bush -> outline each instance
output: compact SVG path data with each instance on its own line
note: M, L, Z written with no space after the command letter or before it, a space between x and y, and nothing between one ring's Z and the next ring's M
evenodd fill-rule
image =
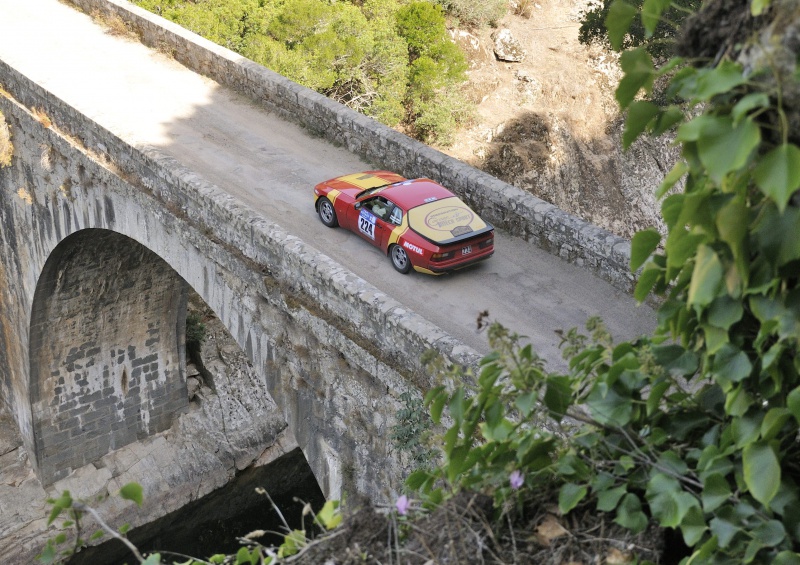
M468 27L477 28L487 25L495 25L498 20L504 16L508 8L508 4L507 0L490 0L486 1L478 0L437 0L437 3L441 5L447 13L456 19L463 25Z
M456 386L434 388L425 399L436 422L445 410L452 422L442 439L444 463L439 469L417 471L409 477L409 487L421 490L434 505L454 490L469 488L491 492L500 503L522 501L555 484L561 513L589 504L631 531L642 532L650 521L680 533L691 554L682 563L800 563L800 296L800 136L791 125L800 113L796 101L780 94L800 90L793 42L781 35L799 27L792 3L772 2L769 13L759 14L764 5L726 4L728 21L750 21L753 27L722 48L703 42L721 19L719 12L699 13L682 48L720 52L720 60L674 58L658 70L644 46L621 53L623 77L615 96L627 114L622 144L629 146L644 132L659 135L674 128L683 155L658 189L668 233L665 242L654 228L635 234L631 248L631 270L642 269L634 294L641 302L653 291L663 296L655 335L615 345L599 321L589 322L590 338L573 330L564 334L564 353L569 369L564 375L547 372L531 348L497 325L490 330L490 344L495 352L483 359L475 387L460 384L470 379L459 370L452 376ZM625 44L635 12L620 1L609 8L610 43L617 48ZM647 3L640 22L646 33L653 34L664 6ZM667 80L668 100L687 100L684 106L651 99L657 78ZM770 54L757 61L752 56L753 45ZM681 177L685 179L684 192L669 194ZM750 65L745 73L738 56Z

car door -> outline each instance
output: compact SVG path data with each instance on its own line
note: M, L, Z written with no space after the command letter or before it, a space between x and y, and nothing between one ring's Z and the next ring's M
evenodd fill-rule
M385 249L388 238L394 226L387 221L394 206L382 197L376 197L362 201L358 211L356 230L362 237L380 249Z

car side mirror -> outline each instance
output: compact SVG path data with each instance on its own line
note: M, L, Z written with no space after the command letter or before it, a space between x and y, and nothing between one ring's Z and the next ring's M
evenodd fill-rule
M360 202L356 202L354 205L355 209L358 210L362 207L362 203Z

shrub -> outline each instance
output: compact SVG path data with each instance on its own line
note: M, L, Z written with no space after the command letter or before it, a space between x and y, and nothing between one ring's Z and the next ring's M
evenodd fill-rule
M475 28L487 25L495 25L497 21L504 16L508 8L507 0L490 0L486 1L478 0L437 0L437 3L441 5L447 13L456 19L464 26Z
M700 13L683 48L720 53L719 60L674 58L658 70L644 46L621 53L623 76L615 95L627 115L622 145L628 146L643 132L659 135L674 127L683 155L658 189L668 233L665 242L654 228L635 234L631 248L631 269L642 269L634 294L641 302L653 291L663 296L655 335L615 345L597 320L589 322L590 338L571 330L562 337L568 369L564 374L548 373L529 346L521 346L517 337L494 325L489 340L495 352L483 359L475 387L464 385L465 375L455 372L455 388L437 387L425 397L435 422L446 409L452 423L442 439L444 463L439 469L417 471L409 477L409 487L421 489L433 504L460 487L488 490L501 502L523 498L554 484L558 486L558 507L563 514L587 503L637 533L651 521L680 533L691 554L683 563L800 563L800 307L800 135L790 126L800 111L794 100L781 94L800 90L800 77L786 21L798 26L792 3L768 2L750 5L726 4L730 21L751 21L743 36L725 37L725 48L703 42L719 22L719 12ZM617 48L625 45L636 11L619 1L609 9L610 43ZM647 34L653 34L665 4L647 2L640 23ZM657 77L668 81L666 100L685 99L683 106L651 99ZM685 178L684 192L671 193L680 178ZM756 61L751 55L761 49L770 54ZM745 72L737 57L749 63Z

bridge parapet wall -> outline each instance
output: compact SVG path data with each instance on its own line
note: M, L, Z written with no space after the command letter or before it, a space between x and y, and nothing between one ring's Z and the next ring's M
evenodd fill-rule
M570 262L580 265L625 291L632 291L634 279L629 270L630 242L567 213L547 202L412 139L230 51L124 0L69 0L84 11L117 16L137 32L144 44L168 52L184 65L246 95L258 103L348 149L380 167L396 171L408 177L430 177L449 187L494 224Z

